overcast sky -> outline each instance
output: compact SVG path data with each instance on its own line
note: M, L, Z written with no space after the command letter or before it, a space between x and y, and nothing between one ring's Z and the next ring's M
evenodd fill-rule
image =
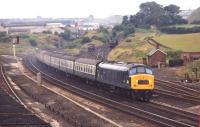
M90 14L94 15L95 18L103 18L107 17L111 15L126 15L135 14L139 9L139 5L144 2L151 1L153 0L1 0L0 5L1 5L0 10L0 18L32 18L37 16L46 17L60 18L79 17L86 17L90 15ZM200 0L156 0L154 1L162 5L164 5L175 4L181 7L181 9L195 9L199 7L200 7Z

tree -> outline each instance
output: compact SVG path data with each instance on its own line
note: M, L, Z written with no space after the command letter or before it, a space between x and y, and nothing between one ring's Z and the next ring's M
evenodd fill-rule
M180 11L180 7L179 7L175 5L171 4L172 5L165 6L164 9L165 11L170 13L173 14L178 14Z
M138 13L135 14L137 15L130 15L129 19L128 16L124 16L123 19L122 23L123 25L132 24L136 27L145 28L150 28L150 26L155 25L153 26L158 26L158 27L171 25L178 24L184 24L188 22L180 16L178 15L180 7L177 6L172 4L164 7L162 5L158 4L155 2L145 2L140 5L140 9ZM120 27L115 27L115 29L118 28Z
M126 24L125 25L129 23L128 18L128 16L123 16L122 24Z
M108 32L108 30L102 26L99 27L99 32L102 32L107 34Z
M124 36L127 36L135 32L135 28L133 24L129 24L127 26L126 24L123 28L124 34Z
M70 40L71 38L71 31L69 30L65 30L63 34L62 32L60 35L64 40Z
M29 41L31 45L31 46L36 47L37 45L37 43L35 39L30 39Z

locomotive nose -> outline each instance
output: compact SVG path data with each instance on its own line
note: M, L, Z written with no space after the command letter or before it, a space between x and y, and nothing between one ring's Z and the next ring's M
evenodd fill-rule
M140 74L136 75L133 75L129 78L131 78L131 89L140 90L150 90L154 89L154 76L149 74Z

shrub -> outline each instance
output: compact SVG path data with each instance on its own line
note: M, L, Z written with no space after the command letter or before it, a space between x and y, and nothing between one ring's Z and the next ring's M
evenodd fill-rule
M31 46L36 47L37 45L37 41L36 43L35 39L30 39L29 41L31 45Z
M164 27L160 28L160 31L165 33L172 34L183 34L192 33L196 33L200 32L200 27L195 26L190 28L178 27Z
M183 66L184 61L181 59L172 59L174 60L169 60L169 66L172 67L179 66Z
M81 43L83 44L91 42L91 39L88 37L83 37Z

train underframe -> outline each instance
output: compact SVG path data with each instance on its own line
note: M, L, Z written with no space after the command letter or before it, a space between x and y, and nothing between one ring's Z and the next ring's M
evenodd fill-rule
M133 91L132 92L132 97L136 98L135 99L140 101L149 102L153 95L153 90L135 90Z

